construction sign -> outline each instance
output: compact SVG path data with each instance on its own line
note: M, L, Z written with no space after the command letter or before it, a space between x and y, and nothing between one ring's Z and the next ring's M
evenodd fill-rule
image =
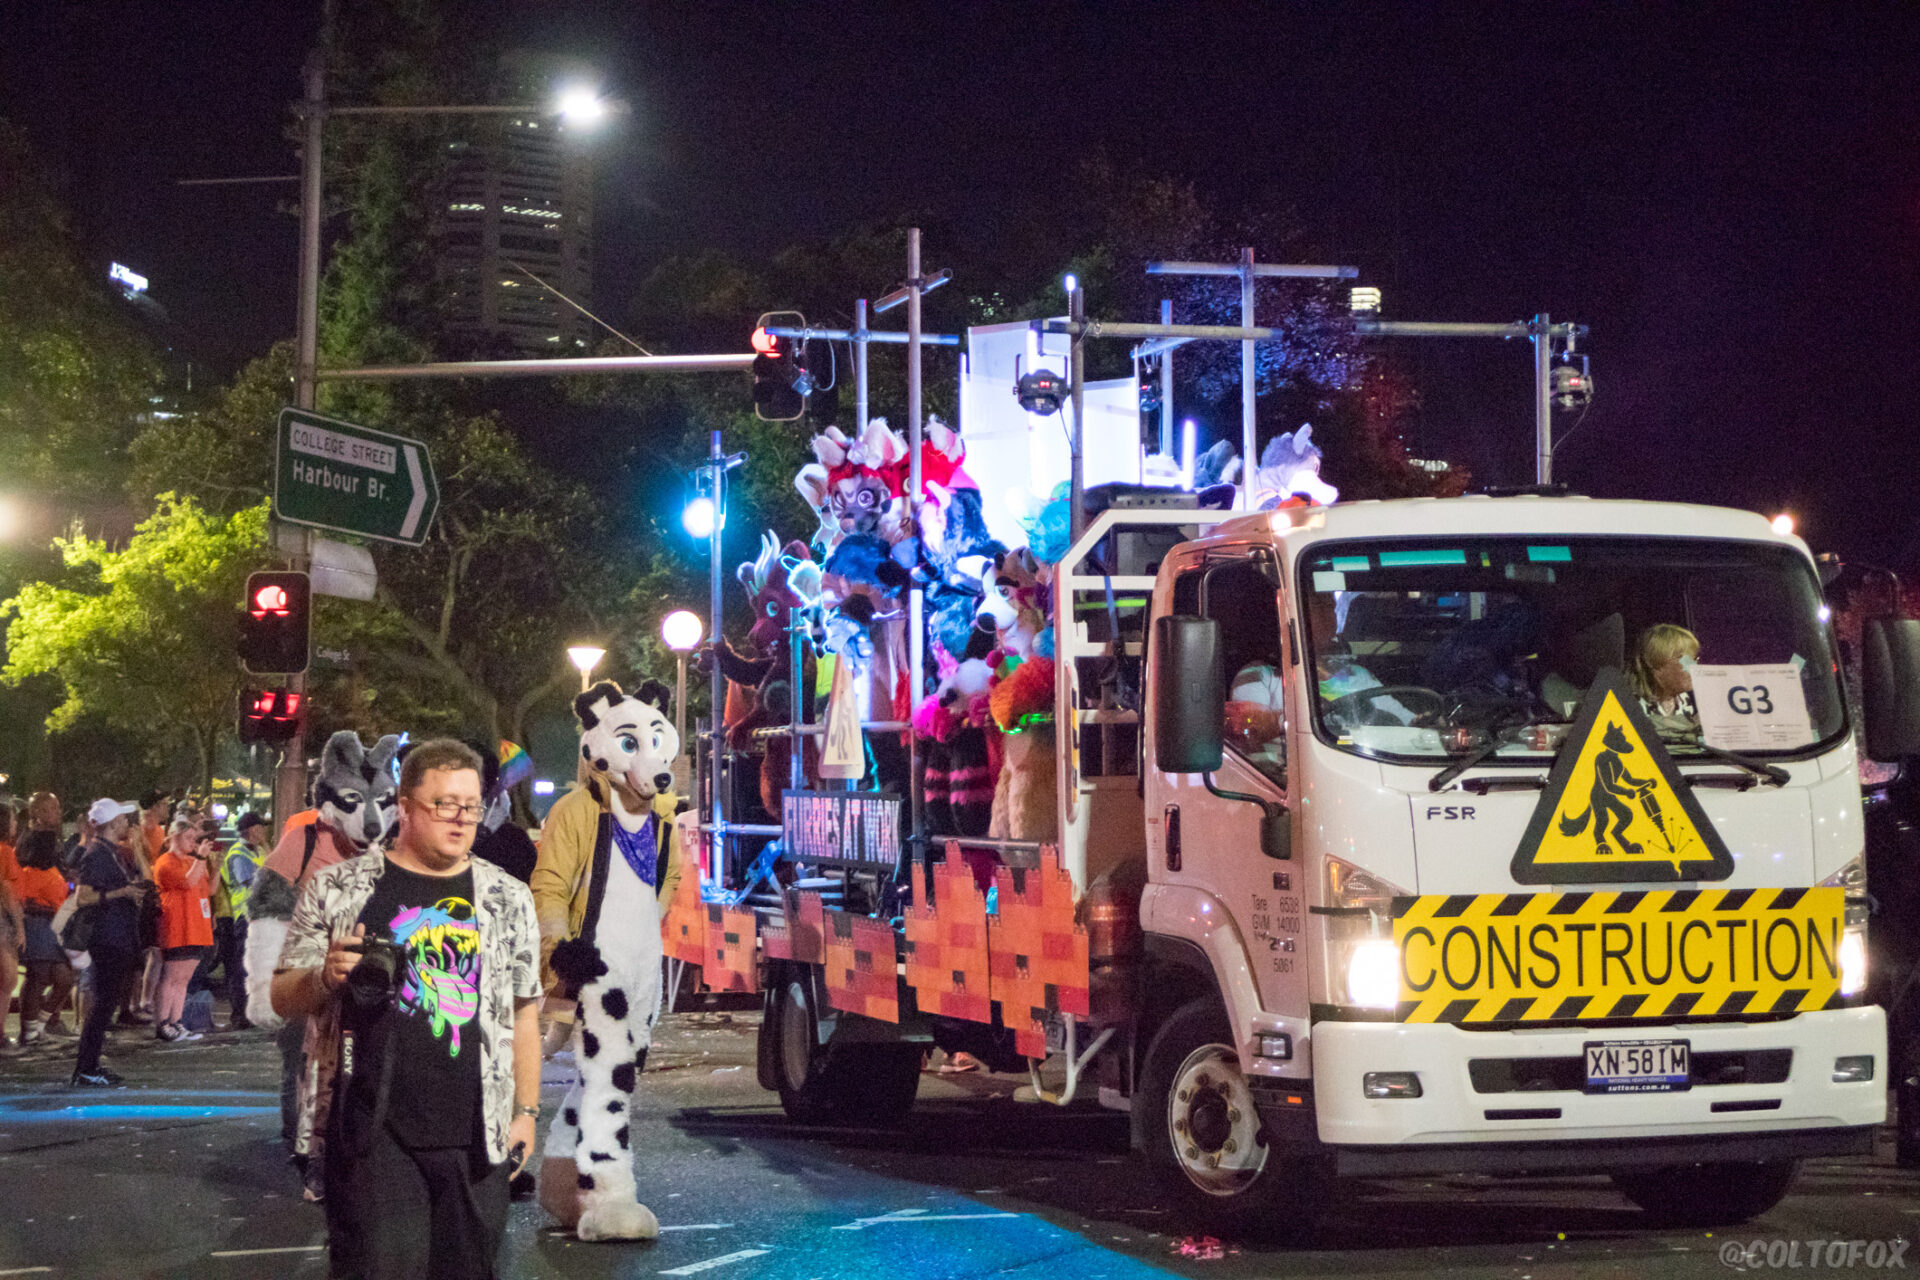
M1845 894L1840 888L1646 890L1422 896L1394 899L1393 936L1400 953L1399 1021L1502 1024L1591 1018L1659 1020L1749 1014L1790 1014L1840 1006Z
M1569 737L1558 756L1510 867L1514 880L1522 884L1592 884L1726 879L1733 871L1733 859L1674 764L1619 671L1603 670L1583 701Z
M818 765L818 775L825 779L858 780L865 775L865 750L853 672L849 662L836 662L825 720L825 739Z

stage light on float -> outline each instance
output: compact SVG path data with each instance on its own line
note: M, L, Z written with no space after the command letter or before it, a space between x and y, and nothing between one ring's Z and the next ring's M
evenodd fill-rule
M1196 441L1197 425L1194 419L1189 418L1182 421L1181 460L1181 488L1188 490L1193 490L1196 462Z
M1791 536L1795 533L1796 523L1794 518L1790 513L1782 512L1773 517L1770 523L1773 531L1780 536Z
M711 538L716 526L716 512L714 503L710 497L702 495L691 500L682 511L682 524L688 534L697 539Z

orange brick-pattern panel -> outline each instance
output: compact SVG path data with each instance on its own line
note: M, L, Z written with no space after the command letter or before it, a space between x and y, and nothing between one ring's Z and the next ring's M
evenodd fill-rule
M781 913L768 912L762 919L756 912L756 921L763 953L768 960L792 960L792 934L783 907Z
M670 958L694 965L708 964L706 949L707 915L701 896L701 879L697 861L690 859L685 864L674 897L668 904L663 927L663 951Z
M895 954L895 935L888 923L837 910L825 911L825 960L824 973L829 1005L837 1009L895 1023L899 1022L898 989Z
M986 903L956 845L949 843L945 860L933 866L934 902L916 902L905 920L907 984L915 991L919 1008L924 1012L985 1023L991 1023L988 965Z
M782 892L783 911L787 935L788 959L797 962L818 964L825 962L824 919L824 904L819 892L785 888Z
M1045 1016L1051 1012L1087 1016L1090 1008L1088 935L1074 920L1074 894L1071 878L1061 865L1056 846L1042 846L1038 869L1020 870L1003 866L996 870L997 914L988 920L990 992L1000 1004L1003 1024L1014 1031L1018 1051L1030 1057L1045 1057Z
M755 943L756 918L752 910L742 911L729 909L718 903L707 905L706 948L704 959L704 978L709 988L716 991L753 993L758 991Z

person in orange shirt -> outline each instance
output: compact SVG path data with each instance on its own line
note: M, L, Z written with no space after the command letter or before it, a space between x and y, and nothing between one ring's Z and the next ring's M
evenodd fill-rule
M23 913L13 887L18 868L14 855L14 813L9 805L0 805L0 992L5 992L8 1004L18 975L19 955L25 941ZM5 1032L6 1005L0 1005L0 1055L13 1056L20 1052L20 1042L8 1039ZM26 1029L23 1021L22 1038Z
M72 990L74 974L66 954L52 930L51 922L71 890L60 864L58 799L47 792L35 794L28 806L29 829L20 836L14 855L18 865L13 877L14 896L22 908L25 926L24 964L27 974L20 994L21 1042L28 1045L49 1036L71 1040L77 1033L67 1030L59 1018Z
M169 832L167 849L154 864L153 875L161 895L160 949L164 962L155 1015L155 1038L171 1042L201 1039L201 1033L189 1031L182 1024L187 988L200 959L213 942L210 876L207 859L216 837L204 832L195 820L185 814L173 822Z

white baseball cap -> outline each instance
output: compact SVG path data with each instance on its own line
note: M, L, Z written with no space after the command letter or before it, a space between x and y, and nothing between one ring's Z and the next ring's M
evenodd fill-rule
M90 821L97 825L104 825L119 817L132 815L140 811L134 803L127 801L120 801L109 798L101 798L94 801L89 807L87 814Z

